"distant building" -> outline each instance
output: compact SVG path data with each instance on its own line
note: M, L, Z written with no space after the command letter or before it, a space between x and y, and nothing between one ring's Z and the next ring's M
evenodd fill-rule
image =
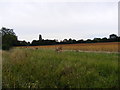
M108 37L111 39L116 39L117 37L117 35L113 34L112 34Z
M39 41L42 41L42 35L39 35Z

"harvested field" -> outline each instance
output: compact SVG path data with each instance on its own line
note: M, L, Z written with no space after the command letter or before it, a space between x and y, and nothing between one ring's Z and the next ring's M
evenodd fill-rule
M21 48L34 48L32 49L39 48L45 48L54 49L58 47L62 47L63 50L74 50L89 51L101 51L112 52L116 52L120 51L118 47L118 44L120 44L120 42L110 42L106 43L92 43L78 44L69 44L59 45L55 45L41 46L29 46L25 47L27 46Z

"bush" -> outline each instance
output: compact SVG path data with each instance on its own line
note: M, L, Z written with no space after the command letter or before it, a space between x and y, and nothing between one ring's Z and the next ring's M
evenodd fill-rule
M3 26L1 30L0 28L0 34L2 37L2 49L4 50L8 50L12 47L16 45L17 41L17 37L13 31L13 29L8 29L4 27Z
M12 47L11 46L7 44L3 44L2 46L2 50L8 50Z

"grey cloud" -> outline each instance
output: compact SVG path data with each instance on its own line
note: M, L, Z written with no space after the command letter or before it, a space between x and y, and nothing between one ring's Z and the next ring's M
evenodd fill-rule
M31 41L36 35L36 40L39 33L40 33L44 35L44 38L49 38L53 39L55 38L62 39L70 37L78 39L80 38L84 38L83 39L88 37L88 39L90 35L91 37L90 36L91 39L93 35L97 36L98 34L98 37L104 35L102 36L107 35L111 33L116 33L116 35L118 30L117 28L118 24L117 26L118 19L117 2L86 2L88 3L82 2L77 3L75 2L69 2L54 3L56 2L50 3L46 2L48 3L25 2L19 3L17 2L7 3L3 2L5 3L0 3L0 11L2 11L1 15L0 16L0 20L2 20L1 24L2 22L1 26L4 26L9 27L15 29L15 31L21 40L23 39Z

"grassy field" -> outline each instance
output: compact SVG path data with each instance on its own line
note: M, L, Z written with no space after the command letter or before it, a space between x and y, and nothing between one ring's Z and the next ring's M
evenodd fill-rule
M0 89L2 89L2 50L0 50Z
M50 48L40 48L36 50L35 49L27 48L16 48L9 51L3 51L3 68L3 73L2 77L3 81L2 82L3 88L115 88L119 87L118 82L118 53L90 53L82 52L66 51L58 53L53 50L54 46Z

